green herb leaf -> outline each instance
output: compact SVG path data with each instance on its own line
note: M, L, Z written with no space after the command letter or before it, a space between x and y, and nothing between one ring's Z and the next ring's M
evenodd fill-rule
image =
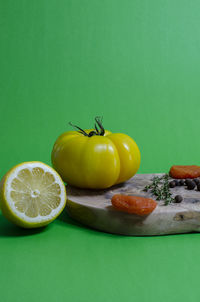
M144 191L147 192L150 190L150 191L156 198L156 200L164 200L164 204L167 205L175 200L172 197L172 193L170 192L169 183L169 174L164 174L164 175L160 177L156 176L152 179L152 183L144 187Z

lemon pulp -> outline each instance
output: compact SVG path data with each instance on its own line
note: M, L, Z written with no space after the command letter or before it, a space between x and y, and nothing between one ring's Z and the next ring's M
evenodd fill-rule
M51 221L61 212L66 202L66 193L64 184L55 170L45 164L38 162L28 162L19 165L10 170L4 181L3 190L3 197L1 201L5 215L13 217L13 220L21 220L30 223L39 223L44 225L46 221Z

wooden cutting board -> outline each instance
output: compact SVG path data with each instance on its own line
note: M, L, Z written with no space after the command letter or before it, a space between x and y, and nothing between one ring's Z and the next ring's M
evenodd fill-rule
M145 217L141 217L133 214L124 213L114 209L111 203L111 199L113 195L118 193L154 198L151 194L143 191L144 187L149 184L150 184L153 177L164 175L162 174L138 174L124 183L105 190L90 190L78 189L67 185L67 192L68 196L67 207L68 214L73 218L79 222L95 229L111 233L127 235L137 235L141 236L150 235L157 235L196 232L200 232L200 192L195 190L188 190L184 187L176 187L170 190L174 196L178 194L183 196L184 200L178 204L173 203L166 206L164 205L163 201L158 201L158 205L154 211L149 215Z

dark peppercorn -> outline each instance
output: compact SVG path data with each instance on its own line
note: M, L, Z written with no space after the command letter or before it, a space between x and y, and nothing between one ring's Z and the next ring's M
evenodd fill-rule
M193 190L196 186L196 183L192 180L187 180L186 185L187 185L187 189L189 190Z
M196 184L197 186L200 182L200 180L197 178L193 179L193 180Z
M191 179L185 179L185 185L189 184L188 183L189 181L190 183Z
M181 186L184 186L185 182L184 178L183 180L182 178L179 182L180 187Z
M184 198L180 195L176 195L174 201L176 203L180 203L183 199Z
M172 180L175 182L176 186L179 186L179 180L175 179L176 180Z
M169 186L170 188L174 188L176 186L176 182L175 181L171 181L170 183L169 181Z

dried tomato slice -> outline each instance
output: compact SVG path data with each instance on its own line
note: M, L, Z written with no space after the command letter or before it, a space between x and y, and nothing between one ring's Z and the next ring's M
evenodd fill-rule
M184 179L187 178L195 178L200 176L200 166L192 165L175 165L171 167L170 172L169 172L171 177L174 178Z
M120 194L116 194L112 197L111 201L113 206L117 209L121 211L126 212L132 214L136 214L142 216L150 214L156 207L157 206L157 202L155 200L148 198L137 196L131 196Z

